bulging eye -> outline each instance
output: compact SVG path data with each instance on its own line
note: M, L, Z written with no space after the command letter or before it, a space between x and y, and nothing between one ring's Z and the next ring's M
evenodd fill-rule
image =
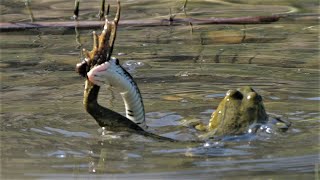
M262 101L262 97L258 94L255 92L250 92L249 94L248 92L247 99L252 101L252 100L256 102L261 102Z
M237 90L229 90L226 95L234 99L236 99L241 100L243 97L242 93Z

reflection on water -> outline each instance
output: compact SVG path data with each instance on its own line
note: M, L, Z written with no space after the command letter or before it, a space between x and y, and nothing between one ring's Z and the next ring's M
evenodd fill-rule
M264 98L268 114L290 120L294 125L285 133L263 133L256 135L251 134L238 137L226 137L221 141L211 141L200 143L176 143L160 142L136 135L107 132L103 137L95 121L85 113L82 104L83 79L74 72L74 66L79 60L79 50L73 30L56 29L31 30L24 32L9 32L0 34L1 42L1 171L3 179L40 178L106 178L133 179L137 178L154 179L174 178L185 179L205 178L245 179L249 177L274 178L311 178L315 175L316 165L319 161L319 69L318 16L303 16L299 13L317 14L317 1L223 1L189 1L187 7L187 15L198 18L297 13L276 23L260 25L225 25L193 26L193 34L190 33L190 26L160 27L120 27L114 52L124 65L134 76L142 92L146 109L147 123L155 133L181 140L193 139L197 132L182 123L189 120L200 120L206 123L227 90L249 85L255 88ZM123 1L122 19L137 19L167 17L171 6L177 17L186 17L181 8L184 1ZM31 2L35 19L41 21L54 21L69 20L72 14L73 2L42 0ZM0 5L1 11L1 21L12 22L28 21L24 4L19 1L2 1ZM121 112L125 111L119 95L109 90L104 90L100 97L103 104ZM98 1L82 2L80 20L94 20L99 5ZM92 43L90 31L80 31L82 46L90 49Z

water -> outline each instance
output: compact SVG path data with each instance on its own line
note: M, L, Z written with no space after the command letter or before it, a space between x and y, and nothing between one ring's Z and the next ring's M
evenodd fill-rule
M261 25L212 25L193 26L193 34L189 25L170 27L123 27L119 29L114 53L133 75L143 95L148 125L158 134L178 139L185 140L194 138L196 131L183 125L183 121L197 119L206 123L227 90L249 85L256 89L263 97L268 113L291 121L294 125L285 133L262 134L255 136L229 137L222 141L210 141L206 143L176 143L160 142L136 135L112 133L102 136L97 123L83 110L82 99L84 80L74 72L75 64L80 61L79 45L76 41L74 31L63 29L47 29L0 33L1 47L1 169L2 179L81 179L104 178L129 179L207 179L211 178L224 179L251 179L255 178L268 179L311 179L315 178L319 163L319 31L318 16L295 16L283 19L276 23ZM189 1L187 7L187 15L197 18L215 17L231 17L253 15L269 15L275 13L318 13L318 1L215 1ZM183 1L128 1L123 1L122 19L138 19L162 17L168 17L169 9L179 17L185 17L181 10ZM42 0L44 1L32 1L32 10L37 21L54 21L69 20L72 15L73 2ZM28 16L23 3L19 1L1 1L1 22L15 22L28 21ZM101 103L119 112L124 112L124 106L118 94L105 88L100 97ZM80 20L95 20L99 1L81 4ZM92 45L91 33L92 30L80 30L82 47L90 49ZM245 40L241 42L243 34L247 34Z

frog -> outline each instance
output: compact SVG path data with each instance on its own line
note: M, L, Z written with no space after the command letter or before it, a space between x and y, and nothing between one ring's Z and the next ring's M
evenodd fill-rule
M99 126L109 131L114 131L118 132L123 131L135 133L154 138L159 140L176 142L176 140L158 135L150 132L146 122L143 99L137 84L131 75L120 64L119 59L112 57L113 48L116 37L117 28L120 17L120 2L117 0L117 11L114 20L110 22L106 17L102 32L99 35L93 32L93 48L91 51L83 50L84 57L81 63L76 64L76 72L80 75L85 78L85 86L83 96L83 104L86 111L95 119ZM264 107L262 97L254 90L251 87L247 86L236 90L229 90L224 98L219 105L217 109L212 115L208 125L198 124L195 128L201 131L208 132L209 135L217 136L232 135L236 135L244 133L251 124L258 123L262 124L267 122L269 118ZM101 106L98 102L98 96L100 92L100 87L105 84L114 88L119 92L125 105L125 116L107 107Z
M291 124L290 122L269 116L266 112L262 96L255 91L251 86L245 86L240 88L228 90L225 96L219 104L215 111L212 114L208 124L206 125L203 123L197 123L194 128L201 132L206 132L205 137L218 137L232 135L239 135L244 134L248 132L250 126L254 124L259 125L266 124L270 122L283 131L285 131L289 128Z

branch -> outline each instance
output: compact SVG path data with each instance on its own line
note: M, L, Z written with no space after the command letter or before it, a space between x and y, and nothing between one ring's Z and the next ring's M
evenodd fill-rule
M283 16L275 15L270 16L265 16L247 17L225 18L196 19L194 18L184 18L162 19L136 20L123 20L119 22L119 26L141 26L145 27L156 26L174 26L188 24L192 23L193 25L198 24L196 25L215 24L234 24L238 25L251 24L265 24L275 22L279 20ZM72 21L67 21L63 22L23 22L19 23L11 22L0 22L0 32L12 31L16 31L29 29L48 28L75 28L76 25L80 29L87 29L96 28L100 27L104 25L104 21L80 21L76 22Z

